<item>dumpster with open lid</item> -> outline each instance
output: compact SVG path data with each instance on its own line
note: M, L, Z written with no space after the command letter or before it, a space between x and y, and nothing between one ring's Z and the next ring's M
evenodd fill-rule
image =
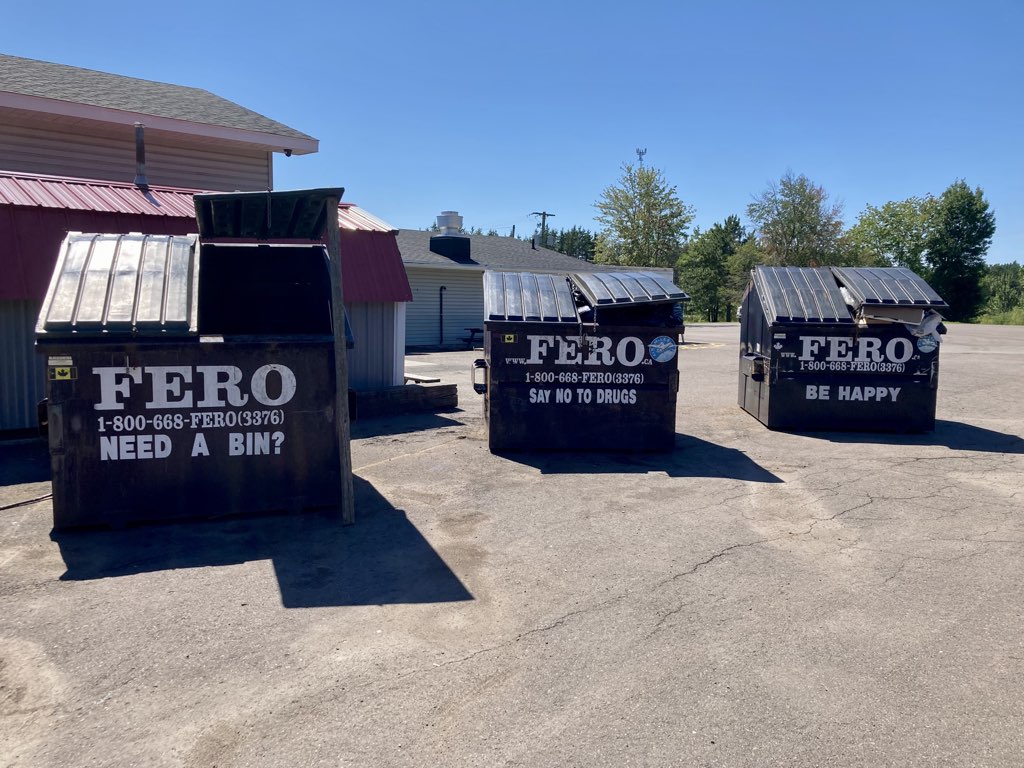
M484 275L484 359L475 363L487 379L475 389L485 395L484 406L491 451L612 450L669 450L674 446L676 401L678 386L677 340L683 326L682 303L690 298L670 281L650 272L591 272L566 275L486 271Z
M934 429L940 335L946 332L938 312L948 306L922 278L906 268L775 267L759 266L754 269L741 306L741 339L738 404L771 429L808 430L854 430L907 432L928 431Z
M339 445L335 428L335 373L330 279L327 251L321 242L330 200L338 198L338 189L300 192L196 196L199 237L70 233L64 242L37 327L37 347L46 357L48 376L48 426L53 479L55 528L330 506L339 503Z

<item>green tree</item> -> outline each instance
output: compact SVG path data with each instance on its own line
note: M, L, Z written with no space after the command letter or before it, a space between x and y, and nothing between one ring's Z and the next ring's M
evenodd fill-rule
M599 234L595 246L595 261L625 266L670 267L675 265L694 215L693 209L678 198L675 187L668 184L660 170L642 165L642 155L638 152L638 163L622 165L622 175L617 184L607 187L594 205L599 212L595 219L603 228Z
M594 234L578 226L574 226L570 229L557 231L555 247L557 251L581 260L593 261L596 242Z
M900 266L908 268L920 275L925 275L926 269L924 261L930 222L936 203L935 198L929 195L923 198L911 197L905 200L888 202L879 208L869 204L860 215L857 222L844 236L850 248L860 263L872 266Z
M971 190L963 180L958 180L949 186L938 199L930 218L925 260L929 270L927 278L932 286L950 306L947 316L952 320L972 320L976 314L982 301L981 279L985 271L985 257L995 230L995 217L991 211L980 187Z
M998 264L989 266L981 280L981 286L984 303L985 314L999 314L1012 311L1018 308L1024 309L1024 268L1016 262L1008 264Z
M755 265L765 263L765 258L755 237L748 236L746 240L738 246L736 250L729 258L727 262L727 274L724 294L729 306L729 313L726 319L731 319L732 310L740 305L743 295L750 280L751 272Z
M729 260L749 238L736 215L726 217L724 222L715 224L705 232L696 230L684 249L677 263L677 282L693 297L687 310L692 314L712 322L732 319L732 303L728 292Z
M842 206L839 202L831 202L823 187L816 185L803 175L795 176L790 170L777 182L771 182L766 190L747 206L747 215L757 228L760 249L768 263L787 266L825 265L835 263L840 253L840 237L843 231Z

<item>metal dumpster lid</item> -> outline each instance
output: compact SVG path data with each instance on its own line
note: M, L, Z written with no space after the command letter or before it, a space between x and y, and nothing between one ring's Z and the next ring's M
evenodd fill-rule
M36 333L50 337L110 334L141 335L197 335L197 281L196 235L180 236L129 234L91 234L72 232L64 240L39 317Z
M832 270L838 280L861 305L882 306L907 306L936 309L945 309L949 306L922 278L908 268L900 267L872 268L833 267Z
M579 323L579 318L569 285L564 275L521 272L502 272L489 270L484 272L484 288L485 320L492 321Z
M752 272L752 280L759 295L768 323L853 324L853 319L830 268L756 266Z
M194 201L200 236L203 240L221 238L260 240L301 240L320 241L326 228L327 217L326 202L329 197L339 201L344 192L344 188L323 188L307 190L195 194ZM329 213L337 217L337 209Z
M570 279L580 290L586 299L595 307L614 305L656 303L689 301L690 297L671 281L653 273L633 271L624 272L584 272L571 274Z

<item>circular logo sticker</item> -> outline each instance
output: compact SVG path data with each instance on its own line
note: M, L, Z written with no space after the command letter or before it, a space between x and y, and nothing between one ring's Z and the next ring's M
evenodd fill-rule
M675 357L677 349L676 343L671 337L663 335L656 338L649 343L648 347L651 358L657 362L661 363L670 361Z
M934 351L938 347L938 343L931 335L918 338L916 345L919 351L926 354Z

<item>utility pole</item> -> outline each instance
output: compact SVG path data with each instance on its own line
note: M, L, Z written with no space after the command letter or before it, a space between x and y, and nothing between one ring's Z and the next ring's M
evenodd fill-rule
M548 217L554 217L555 214L544 211L533 212L529 215L540 216L541 218L541 229L542 247L547 247L547 232L546 221Z
M647 152L647 148L636 148L636 153L638 160L639 166L643 167L644 157Z

